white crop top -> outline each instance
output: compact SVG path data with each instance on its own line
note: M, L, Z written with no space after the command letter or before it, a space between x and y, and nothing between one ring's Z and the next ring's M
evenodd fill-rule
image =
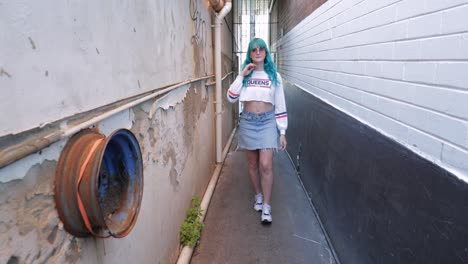
M279 73L277 73L278 85L273 85L266 72L262 71L255 71L255 69L247 82L247 86L243 86L243 76L239 75L231 85L227 92L227 98L229 102L233 103L240 99L241 102L248 101L261 101L273 104L275 112L277 127L280 132L280 134L285 135L288 123L287 116L282 79Z

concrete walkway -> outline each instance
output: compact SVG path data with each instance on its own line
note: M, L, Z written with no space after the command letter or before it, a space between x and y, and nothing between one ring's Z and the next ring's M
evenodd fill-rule
M191 263L196 264L219 263L312 263L316 264L325 263L335 263L329 247L287 154L279 151L274 158L274 182L272 202L272 209L273 223L269 225L262 225L260 221L260 213L253 210L253 200L254 194L247 175L247 168L244 152L234 151L236 144L235 140L227 157L205 218L205 225L199 245L195 249Z

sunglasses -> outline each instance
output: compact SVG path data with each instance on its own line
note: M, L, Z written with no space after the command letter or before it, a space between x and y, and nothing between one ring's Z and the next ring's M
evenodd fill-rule
M254 48L250 51L253 53L256 53L258 51L259 52L263 52L266 50L262 47L257 47L259 48Z

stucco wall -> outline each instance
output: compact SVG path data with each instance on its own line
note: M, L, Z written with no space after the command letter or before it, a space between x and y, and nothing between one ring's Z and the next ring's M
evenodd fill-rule
M208 49L211 45L210 15L206 1L152 1L99 3L92 1L70 1L64 2L46 1L8 0L2 2L0 10L0 85L2 92L0 99L0 112L10 114L0 116L0 136L11 133L16 133L113 102L120 99L159 87L195 77L194 53L191 38L198 34ZM196 29L190 13L189 2L197 2L201 20L206 22ZM201 73L211 73L212 52L206 52L202 55L206 60L195 64L203 65Z
M171 84L213 74L212 15L206 1L178 1L148 1L117 4L118 3L70 2L62 3L23 1L5 1L0 4L0 84L2 94L0 101L0 112L9 114L0 116L0 137L12 133L20 133L60 119L67 120L77 114L147 91ZM122 263L173 263L179 254L179 230L193 194L202 197L215 166L215 139L214 86L206 87L207 79L177 88L162 101L151 100L126 110L96 124L96 129L107 135L118 128L129 128L136 136L142 149L145 182L142 204L138 220L132 232L123 239L108 239L76 238L66 233L58 218L53 199L53 181L58 158L68 139L61 140L38 152L0 169L0 263ZM229 72L231 63L231 39L223 39L223 73ZM231 118L223 120L223 144L234 126ZM230 36L226 24L221 28L225 38ZM230 108L225 110L224 116L230 117ZM196 5L197 9L190 9L190 4ZM223 84L229 86L229 78Z
M465 14L468 10L468 0L436 1L389 0L381 1L353 0L329 0L285 35L278 43L279 69L285 80L302 88L342 111L367 124L422 156L450 171L462 179L468 182L468 89L468 79L465 73L468 68L468 21Z

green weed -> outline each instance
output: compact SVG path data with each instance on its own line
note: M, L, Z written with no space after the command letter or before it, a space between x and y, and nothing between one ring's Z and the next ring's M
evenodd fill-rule
M194 247L196 243L200 237L202 228L204 227L204 224L200 221L199 217L201 216L202 212L200 205L200 200L197 196L193 197L191 202L191 206L188 210L186 218L183 223L181 227L180 234L180 240L181 244L185 246Z

